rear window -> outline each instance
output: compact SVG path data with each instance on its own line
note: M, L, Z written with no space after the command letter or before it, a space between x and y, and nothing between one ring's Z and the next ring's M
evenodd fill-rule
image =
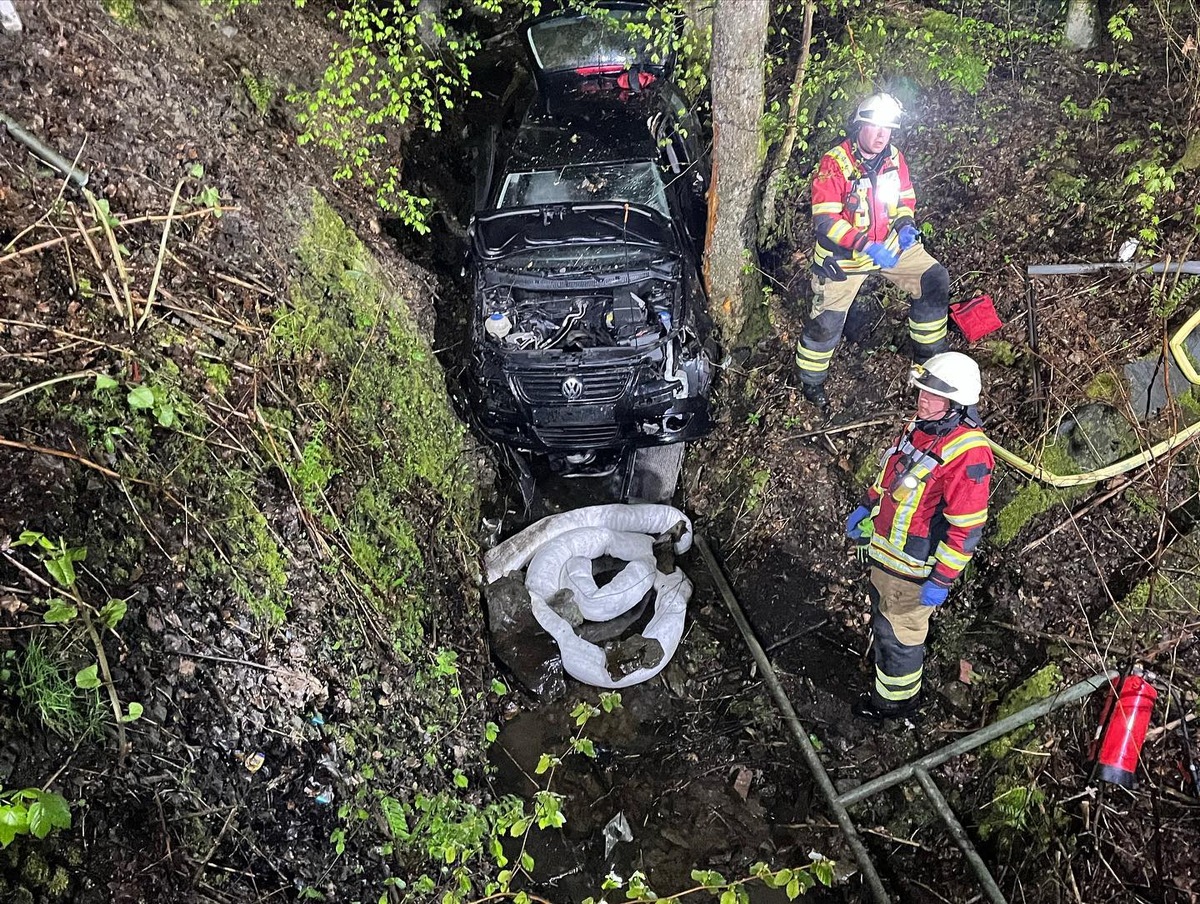
M581 17L566 17L543 20L529 30L529 39L536 67L542 71L555 72L585 68L612 69L625 69L639 62L645 63L655 57L654 42L649 36L652 28L644 11L608 10L604 19Z
M557 170L512 173L507 176L500 194L499 208L531 207L568 203L592 203L602 201L628 202L648 207L665 217L669 216L664 184L657 166L649 162L567 166Z

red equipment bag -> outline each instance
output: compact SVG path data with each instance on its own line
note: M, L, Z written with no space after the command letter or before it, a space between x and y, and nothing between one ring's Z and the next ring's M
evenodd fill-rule
M1136 667L1119 683L1113 680L1101 714L1101 734L1093 748L1092 756L1098 767L1097 775L1100 779L1130 789L1134 788L1138 761L1158 691L1147 679L1140 667Z
M971 299L950 304L949 314L969 342L974 342L1003 326L990 295L982 294Z

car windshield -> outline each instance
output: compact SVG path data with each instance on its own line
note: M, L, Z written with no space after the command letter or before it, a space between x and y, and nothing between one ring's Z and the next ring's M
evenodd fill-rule
M499 208L532 207L554 204L611 201L637 203L669 217L664 185L657 166L651 162L568 166L556 170L512 173L507 176L500 194Z

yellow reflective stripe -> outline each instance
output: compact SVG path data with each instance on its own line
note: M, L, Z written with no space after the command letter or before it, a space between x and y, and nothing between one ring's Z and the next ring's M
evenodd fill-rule
M797 357L804 357L816 360L829 360L833 355L835 350L823 351L811 349L800 344L797 348Z
M876 693L884 699L894 701L901 701L911 699L919 693L920 687L919 683L908 689L900 690L893 690L883 685L877 680L875 686Z
M912 683L921 680L923 672L923 666L908 675L898 676L889 676L876 666L877 681L880 681L894 687L898 687Z
M853 228L850 224L843 220L839 219L832 224L827 233L828 237L836 241L840 241L840 239L851 232Z
M908 323L910 331L927 332L934 331L940 329L944 332L948 324L948 318L944 317L938 320L928 321L915 321L909 317Z
M956 571L961 571L970 561L971 555L962 553L949 546L944 542L939 542L935 556L938 562L946 565Z
M812 204L812 211L814 215L821 214L839 214L843 209L843 204L840 202L823 202Z
M809 371L813 373L823 373L829 370L829 358L818 361L809 361L796 355L796 366L803 371Z
M908 497L897 506L889 538L891 545L898 550L902 550L910 529L912 520L927 488L927 484L920 478L928 476L928 471L924 474L916 474L914 468L914 475L921 481Z
M973 449L982 447L987 448L989 444L985 436L980 431L969 431L945 446L940 453L944 464L948 463L962 454Z
M896 573L908 576L919 577L925 577L929 574L930 568L927 562L914 559L901 552L896 551L885 539L876 534L872 538L870 549L871 557L885 567Z
M986 523L988 509L985 508L980 511L954 515L943 512L943 515L950 524L960 527L972 527Z
M856 173L857 169L850 157L840 145L828 151L828 156L832 157L838 165L844 176L848 177Z

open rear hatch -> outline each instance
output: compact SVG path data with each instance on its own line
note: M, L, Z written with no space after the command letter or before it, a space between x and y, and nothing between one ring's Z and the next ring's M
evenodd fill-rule
M523 27L523 37L540 93L549 110L557 107L568 95L590 88L610 88L638 92L658 79L671 77L675 62L669 31L681 27L682 20L675 21L669 12L635 0L603 0L590 5L590 13L567 9L536 18Z

